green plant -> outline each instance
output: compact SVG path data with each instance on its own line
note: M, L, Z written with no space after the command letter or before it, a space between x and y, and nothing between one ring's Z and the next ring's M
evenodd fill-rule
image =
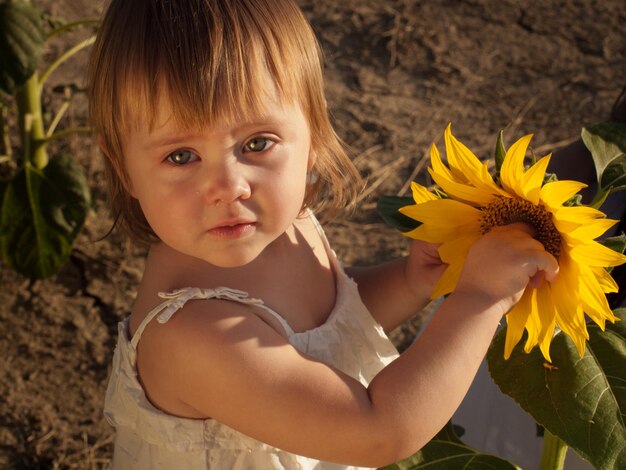
M69 90L64 101L49 120L42 113L42 96L46 91L46 80L60 65L75 54L93 43L95 36L83 40L59 56L40 71L45 43L47 39L79 27L96 24L97 20L89 19L66 23L46 17L27 0L8 0L0 3L0 164L4 169L0 183L0 253L5 264L30 278L43 278L53 275L69 258L74 240L84 223L90 204L90 192L82 169L66 152L51 156L48 151L50 142L76 132L89 132L88 128L70 128L56 130L69 107L73 91Z

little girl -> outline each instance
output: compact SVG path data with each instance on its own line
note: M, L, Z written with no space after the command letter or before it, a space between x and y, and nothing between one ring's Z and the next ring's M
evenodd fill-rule
M354 198L358 177L331 127L326 107L318 46L308 22L292 0L112 0L93 50L89 73L90 108L98 139L106 157L111 202L116 220L135 237L151 244L131 316L121 323L105 405L105 414L116 429L113 469L330 469L383 466L408 456L428 442L447 422L466 393L501 318L517 301L534 276L555 277L558 265L524 225L495 229L481 239L470 252L454 293L445 300L419 340L399 356L385 334L423 307L444 268L435 246L413 241L409 256L378 267L343 270L312 211L324 201L331 209L344 206Z

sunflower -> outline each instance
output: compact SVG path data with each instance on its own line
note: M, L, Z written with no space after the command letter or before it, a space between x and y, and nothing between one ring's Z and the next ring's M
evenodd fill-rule
M546 360L550 361L549 345L557 327L572 338L582 358L588 336L585 313L604 330L605 322L618 320L609 307L605 294L618 291L617 285L606 269L626 262L626 256L612 250L594 240L617 222L592 207L563 205L587 185L574 181L555 181L544 183L550 155L541 158L528 169L524 168L524 158L532 135L523 136L508 149L501 167L498 182L492 177L485 162L481 162L470 150L453 136L449 124L444 134L448 166L444 164L435 145L430 150L431 167L427 170L441 190L434 193L416 183L411 184L415 205L401 207L400 212L423 224L405 234L409 237L441 245L439 251L442 260L449 265L431 294L431 298L437 298L454 290L469 249L479 238L495 227L518 222L528 223L536 229L536 239L559 261L559 274L553 282L545 280L536 287L527 287L519 303L506 314L507 328L504 356L507 360L526 329L528 336L524 349L527 353L538 344Z

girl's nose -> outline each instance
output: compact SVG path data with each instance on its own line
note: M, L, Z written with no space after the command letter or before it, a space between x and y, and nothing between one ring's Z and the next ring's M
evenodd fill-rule
M211 165L211 168L207 168L208 176L205 174L204 183L205 188L204 192L206 202L211 205L229 204L238 200L247 200L251 195L251 187L245 176L240 163L236 161L222 162L217 165Z

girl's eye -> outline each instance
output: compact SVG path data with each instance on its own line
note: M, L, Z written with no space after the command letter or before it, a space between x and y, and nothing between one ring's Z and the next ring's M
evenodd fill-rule
M198 157L191 151L187 150L176 150L167 156L166 160L177 165L185 165L191 161L195 161Z
M267 138L263 137L255 137L247 142L244 146L244 152L261 152L270 148L274 143L273 141Z

